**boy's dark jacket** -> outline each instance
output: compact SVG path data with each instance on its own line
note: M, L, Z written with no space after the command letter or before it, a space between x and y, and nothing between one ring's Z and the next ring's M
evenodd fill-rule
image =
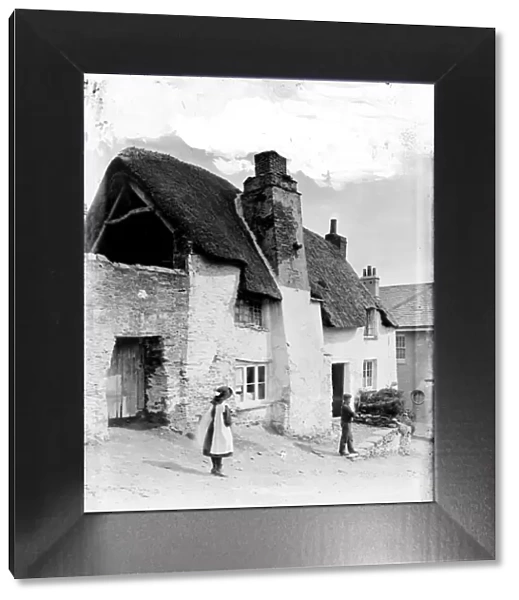
M341 425L348 424L346 423L351 423L352 420L354 415L354 411L351 409L349 405L345 404L344 403L341 407Z

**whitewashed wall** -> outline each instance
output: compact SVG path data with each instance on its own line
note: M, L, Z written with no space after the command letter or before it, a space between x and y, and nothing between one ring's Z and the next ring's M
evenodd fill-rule
M290 389L289 428L297 434L309 434L327 430L331 423L331 372L325 356L320 303L311 301L310 292L286 287L281 287L283 302L282 309L288 359L289 383Z
M235 386L235 367L238 362L264 363L268 364L267 393L266 401L272 401L272 389L278 387L272 382L271 365L272 361L271 342L271 334L268 305L266 309L266 325L264 329L240 326L234 322L234 310L240 275L240 268L233 266L212 262L198 255L191 255L190 260L190 286L186 374L189 391L189 410L192 418L201 413L213 397L215 389L222 385Z
M234 370L237 362L267 363L267 394L266 403L284 401L289 404L289 428L298 433L308 433L329 429L331 416L331 379L330 367L324 354L320 307L319 303L311 301L309 292L290 288L281 288L283 299L281 303L266 302L266 329L261 330L234 324L234 308L239 280L239 267L213 263L202 257L194 255L190 259L190 284L186 371L190 414L191 418L201 413L212 397L216 387L223 385L234 387Z
M185 369L189 415L190 419L203 412L214 395L215 389L222 385L234 386L234 319L233 312L239 278L239 268L232 266L213 263L197 255L191 255L189 261L189 271L190 293L188 315L187 350Z
M375 387L379 389L390 385L397 381L396 346L395 329L386 327L382 325L379 312L377 318L378 335L377 339L364 339L364 328L343 329L324 327L324 344L325 352L329 354L333 363L349 363L349 374L350 378L349 387L351 393L356 394L362 387L363 360L376 360L377 367Z

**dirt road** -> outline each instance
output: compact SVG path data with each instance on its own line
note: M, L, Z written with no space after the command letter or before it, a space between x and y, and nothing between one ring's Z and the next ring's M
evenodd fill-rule
M332 438L309 443L269 433L260 426L234 426L235 452L232 458L224 459L224 469L228 478L217 478L210 474L210 460L202 456L195 443L186 437L161 428L144 430L117 428L111 429L111 439L103 445L85 447L85 511L92 512L269 506L283 506L329 504L415 502L431 501L433 497L432 443L422 439L414 439L410 456L395 455L352 461L337 454L337 440ZM358 442L372 434L373 429L362 425L354 425L354 439Z

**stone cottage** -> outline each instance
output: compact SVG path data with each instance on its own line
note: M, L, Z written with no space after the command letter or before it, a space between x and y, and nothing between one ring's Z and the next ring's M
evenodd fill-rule
M279 430L307 434L328 430L341 393L390 385L396 381L395 321L376 295L369 292L373 277L359 278L346 259L347 239L338 234L335 220L325 238L302 227L301 200L296 181L287 173L286 160L275 152L264 152L255 156L255 176L247 179L241 192L222 178L171 156L131 147L111 160L85 220L85 422L87 439L106 437L110 420L131 417L143 411L162 415L174 428L186 432L192 429L219 385L233 386L236 412L273 425Z

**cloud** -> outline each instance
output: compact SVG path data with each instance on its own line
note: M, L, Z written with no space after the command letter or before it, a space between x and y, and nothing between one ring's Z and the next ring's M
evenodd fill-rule
M311 178L320 186L341 190L348 182L391 177L401 172L405 154L433 151L433 87L424 85L304 81L275 81L205 78L158 78L146 76L89 75L88 79L99 86L96 95L90 90L86 97L86 146L88 152L98 152L99 148L120 145L121 141L132 138L154 139L175 134L191 147L212 154L214 167L226 176L251 170L250 154L274 148L288 159L291 172L299 171Z
M222 173L228 176L234 175L248 171L253 172L253 166L252 161L243 159L227 159L219 157L213 161L214 166Z

